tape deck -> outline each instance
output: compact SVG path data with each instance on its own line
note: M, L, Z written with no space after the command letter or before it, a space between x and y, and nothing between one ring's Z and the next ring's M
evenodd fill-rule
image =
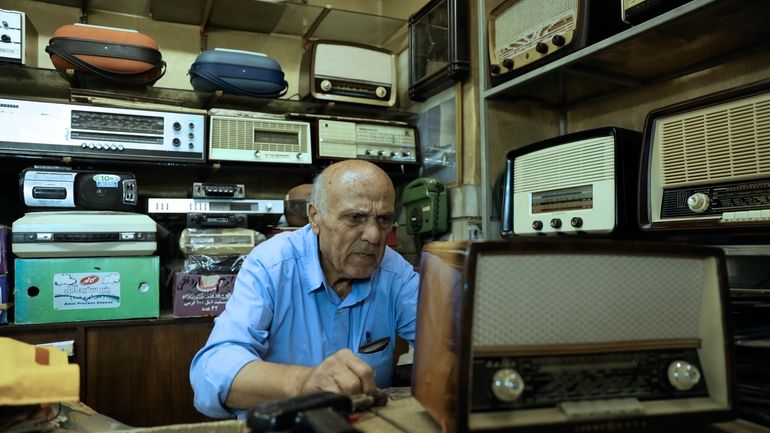
M88 171L74 170L64 167L36 167L25 169L20 175L20 189L26 206L34 208L64 208L88 210L107 210L122 211L135 209L137 202L137 183L134 175L130 173L105 171Z

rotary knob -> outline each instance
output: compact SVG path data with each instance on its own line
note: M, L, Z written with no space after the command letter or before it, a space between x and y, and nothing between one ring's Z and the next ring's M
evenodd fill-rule
M667 375L669 382L676 390L683 391L689 390L698 384L701 378L701 374L698 368L686 361L678 360L671 363L668 368Z
M385 98L387 95L387 91L384 87L380 86L378 86L375 90L375 95L379 98Z
M549 223L552 228L557 229L561 228L562 224L562 222L561 220L557 218L554 218L550 220L550 223Z
M695 193L689 197L688 196L687 202L688 208L692 211L696 213L702 213L709 209L710 203L710 199L708 195L698 192L700 193Z
M507 58L502 61L502 66L508 69L513 69L514 63L512 59L508 58Z
M327 92L331 90L332 88L332 83L328 80L322 80L320 84L320 88L322 91Z
M523 380L516 370L508 368L497 370L492 379L491 389L494 396L499 400L503 402L512 402L517 400L524 390L525 385Z
M570 221L570 225L575 228L579 228L582 227L583 223L583 221L581 217L572 217Z
M534 220L531 225L534 230L538 231L542 230L543 226L543 222L539 220Z

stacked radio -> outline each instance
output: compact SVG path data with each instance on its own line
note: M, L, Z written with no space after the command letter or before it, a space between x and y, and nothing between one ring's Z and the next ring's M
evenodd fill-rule
M59 167L34 167L21 173L21 193L30 211L12 224L12 251L17 257L14 264L15 322L21 324L151 317L159 317L159 257L151 255L156 251L156 223L148 216L134 212L137 200L137 183L133 174L104 171L82 171Z

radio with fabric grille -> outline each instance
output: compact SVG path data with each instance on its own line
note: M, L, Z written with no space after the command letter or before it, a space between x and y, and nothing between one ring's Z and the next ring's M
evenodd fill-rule
M202 162L204 161L204 114L197 114L198 110L174 111L158 111L104 107L82 104L46 102L0 98L0 149L0 153L53 155L94 158Z
M300 68L299 93L302 97L310 97L320 100L336 101L388 107L395 106L397 95L397 67L395 55L389 51L371 46L348 42L314 40L303 54Z
M647 428L653 430L680 424L704 423L733 418L731 333L726 316L728 283L724 255L721 249L681 244L590 239L521 238L505 241L426 243L421 258L421 281L411 391L430 415L450 432L489 431L567 432L617 431Z
M609 127L564 135L512 150L507 154L502 212L501 234L505 237L516 235L545 235L586 233L597 234L616 234L637 230L636 211L638 177L641 134L625 129Z
M220 160L296 164L308 164L312 163L311 150L310 123L301 121L287 120L282 116L264 113L219 109L211 109L209 113L210 124L209 133L209 160Z
M318 144L317 153L318 158L327 158L340 159L355 158L375 161L408 164L419 164L418 147L418 135L415 127L404 122L340 117L316 116L317 120L317 140Z
M620 6L617 0L564 0L552 1L530 0L506 0L490 12L488 19L489 56L491 77L493 84L500 83L533 68L599 41L620 31L627 26L621 21Z
M770 111L770 82L764 82L710 95L653 111L647 117L642 155L640 223L643 229L654 231L691 233L744 232L751 229L770 227Z

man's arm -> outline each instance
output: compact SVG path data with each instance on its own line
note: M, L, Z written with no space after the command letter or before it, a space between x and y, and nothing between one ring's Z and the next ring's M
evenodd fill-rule
M317 367L307 367L295 365L285 365L256 360L245 365L235 377L226 401L227 407L235 409L247 409L261 402L295 396L321 390L351 395L363 393L375 394L374 370L367 363L357 358L349 349L343 349L328 357Z

